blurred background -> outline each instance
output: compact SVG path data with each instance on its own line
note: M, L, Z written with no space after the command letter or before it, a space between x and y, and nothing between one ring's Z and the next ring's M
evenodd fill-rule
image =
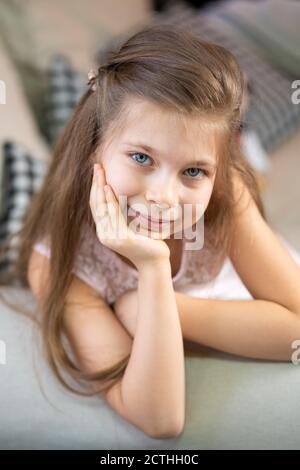
M145 24L162 22L180 25L203 39L225 46L235 55L243 70L247 84L244 100L244 115L238 137L245 155L257 173L269 223L300 251L300 186L298 181L300 173L300 105L292 101L293 84L300 76L300 3L294 0L167 1L135 0L53 0L49 2L45 0L0 0L0 78L1 82L0 129L0 244L21 227L23 216L34 193L39 189L51 158L53 146L68 120L77 102L86 89L88 70L97 67L107 52ZM0 268L5 270L14 260L18 243L16 238L7 259L2 261Z

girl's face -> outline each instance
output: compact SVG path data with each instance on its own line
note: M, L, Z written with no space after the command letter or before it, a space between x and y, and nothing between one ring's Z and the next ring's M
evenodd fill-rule
M201 122L199 118L184 117L178 114L171 113L149 101L130 101L126 125L103 149L101 153L97 155L97 161L101 162L104 168L107 182L112 188L117 197L126 196L127 200L127 220L131 228L139 221L143 230L149 230L149 237L153 233L156 238L166 238L165 231L166 226L169 239L177 232L179 226L175 225L180 221L180 232L191 226L201 218L209 202L213 188L216 170L216 145L213 130L201 130ZM136 218L135 210L147 217L158 220L163 219L171 222L161 225L151 224L142 218Z

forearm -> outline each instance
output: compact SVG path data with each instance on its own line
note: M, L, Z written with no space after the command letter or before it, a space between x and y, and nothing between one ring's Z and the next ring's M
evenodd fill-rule
M149 428L160 430L175 428L184 420L185 394L185 383L184 354L182 333L175 295L172 283L170 263L164 261L155 265L146 266L139 271L138 296L138 310L135 335L132 348L131 356L122 381L122 390L123 400L126 405L136 417L136 422L147 423Z
M206 299L180 294L176 297L181 321L182 334L184 338L229 353L254 358L262 359L290 361L293 352L292 343L295 339L300 339L300 317L286 308L274 302L262 300L230 300Z

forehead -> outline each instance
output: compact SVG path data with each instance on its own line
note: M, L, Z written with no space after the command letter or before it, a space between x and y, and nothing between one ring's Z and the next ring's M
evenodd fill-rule
M162 155L171 155L173 160L177 157L182 161L182 158L187 159L208 155L216 162L218 131L217 122L203 116L194 116L169 110L152 102L144 100L131 100L125 110L125 116L122 128L120 128L117 137L119 144L129 142L142 142L160 151Z

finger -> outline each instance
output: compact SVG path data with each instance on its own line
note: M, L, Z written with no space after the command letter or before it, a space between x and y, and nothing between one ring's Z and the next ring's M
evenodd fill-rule
M113 230L121 237L123 236L126 237L127 231L127 225L120 208L119 202L114 193L112 189L109 185L105 185L105 191L107 203L109 213Z
M92 186L90 193L90 205L93 216L96 226L96 232L98 237L100 241L106 240L109 235L108 235L111 231L111 226L107 210L106 209L106 201L103 203L102 201L102 207L99 212L98 202L100 198L101 202L101 192L99 188L101 188L95 167L94 166ZM106 198L105 197L103 189L102 190L102 197Z
M112 225L111 223L107 205L106 201L103 203L101 203L102 207L97 209L96 214L96 221L97 231L98 235L104 239L111 238L112 236ZM98 184L96 195L96 200L99 200L99 193L100 189ZM101 190L104 195L104 191L102 188ZM98 201L97 204L99 204Z
M97 184L95 170L93 173L93 176L91 188L90 192L89 203L92 213L94 219L96 222L96 200Z
M101 181L105 182L104 170L98 174L97 169L97 165L94 165L94 173L92 193L91 197L92 199L92 204L94 212L94 218L96 225L97 233L99 237L105 239L111 230L111 226L109 218L108 213L105 197L103 189L103 184ZM102 177L100 176L102 172Z
M99 209L96 215L95 221L96 223L96 229L97 235L101 242L104 243L104 240L111 239L112 229L112 228L108 211L107 209L105 213L103 213L103 209L101 210L102 214L100 216L99 213ZM103 202L101 206L104 206ZM99 191L98 188L97 191ZM97 199L97 194L96 197ZM105 205L106 207L106 202Z
M109 185L105 185L104 190L106 200L106 204L110 221L113 231L114 234L118 233L117 232L117 207L115 197L112 193L112 190Z
M106 198L104 192L104 186L106 182L105 177L104 170L102 167L98 167L100 166L96 164L94 165L96 177L96 215L100 217L104 217L107 213Z

